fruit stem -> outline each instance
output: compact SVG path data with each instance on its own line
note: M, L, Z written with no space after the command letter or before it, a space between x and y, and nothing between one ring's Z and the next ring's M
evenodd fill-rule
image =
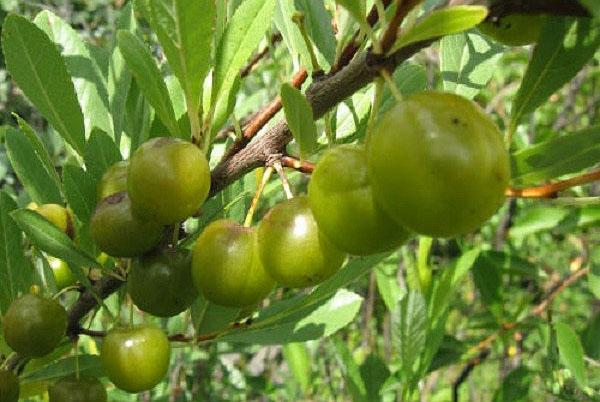
M384 68L382 68L379 72L380 72L380 74L384 79L387 84L390 88L392 94L397 102L401 102L403 98L401 93L399 89L398 89L389 72Z
M293 198L294 196L289 183L288 179L282 166L281 161L277 161L273 162L273 166L277 172L279 176L285 193L288 200Z
M431 237L421 236L419 239L419 245L417 263L417 270L421 292L425 295L427 295L429 291L432 277L430 268L428 264L428 259L432 244L433 240Z
M373 98L373 104L367 125L367 133L371 132L376 117L379 111L381 104L384 86L384 81L379 76L375 81L375 88Z
M244 227L250 227L252 223L253 217L258 204L259 199L274 170L273 166L268 166L263 173L261 181L252 200L251 204L244 221Z
M313 45L307 33L304 21L305 17L304 13L300 12L296 12L292 17L292 21L297 25L310 55L313 72L322 71L315 53Z

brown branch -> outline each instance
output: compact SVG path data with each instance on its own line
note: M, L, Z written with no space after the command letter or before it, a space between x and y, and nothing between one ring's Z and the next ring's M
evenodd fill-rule
M398 6L395 14L393 18L390 22L381 40L381 47L384 54L389 51L396 41L401 24L412 9L422 2L422 0L398 0Z
M566 190L570 188L578 186L600 180L600 170L589 172L572 178L540 186L524 188L508 188L505 196L517 198L554 198L558 192Z
M269 53L270 47L276 44L282 40L282 36L280 33L273 34L270 39L270 45L265 46L265 48L254 56L248 63L245 67L241 69L240 74L241 79L248 76L253 69L258 63L261 60Z
M303 173L307 174L311 174L314 170L315 164L311 162L306 160L302 161L294 157L285 155L281 159L281 163L283 167L291 168Z

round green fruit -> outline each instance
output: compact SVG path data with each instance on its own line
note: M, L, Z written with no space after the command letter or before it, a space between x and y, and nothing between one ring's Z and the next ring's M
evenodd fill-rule
M107 402L107 393L104 386L98 379L91 377L80 377L78 380L75 376L63 378L53 385L49 387L48 392L49 398L49 402Z
M193 144L179 139L173 138L160 137L149 140L137 149L131 159L128 174L128 191L131 198L134 211L137 215L165 225L175 224L184 220L198 211L200 207L207 197L210 186L210 172L207 160L203 152Z
M165 249L155 253L148 254L135 261L128 278L128 291L135 305L143 311L159 317L170 317L180 313L188 308L199 295L192 281L191 254L188 250Z
M392 250L408 239L409 233L389 217L374 201L371 185L367 172L367 159L364 147L356 145L341 145L326 152L322 157L312 175L308 190L310 206L319 228L339 249L354 255L367 255Z
M283 202L272 208L265 216L259 225L257 234L260 257L266 271L274 280L284 286L294 288L313 286L325 280L338 271L345 259L345 254L334 245L319 229L309 206L309 202L307 196L301 196Z
M67 325L67 315L65 309L56 301L31 294L27 294L12 302L5 314L2 327L6 343L15 351L24 356L32 358L43 357L54 350L65 336Z
M103 175L97 187L97 200L100 201L116 193L127 191L127 175L129 163L126 161L120 161L109 167Z
M17 402L19 397L19 382L16 376L10 371L4 370L0 370L0 402Z
M54 278L55 284L58 290L62 289L75 284L77 280L74 275L69 266L65 261L55 257L50 256L47 259L49 265L52 271Z
M167 336L157 327L145 325L131 327L115 328L108 332L103 341L100 356L102 365L109 379L119 388L130 393L136 393L151 389L163 380L168 370L170 359L170 345Z
M245 307L253 305L259 302L269 294L275 285L274 281L267 275L259 257L256 233L253 229L244 227L233 221L227 220L217 220L208 225L198 239L193 250L193 267L192 271L195 286L201 291L205 298L219 305L234 307Z
M544 15L511 14L492 21L485 21L478 26L479 30L484 34L507 46L524 46L538 42L544 20Z
M434 92L423 92L411 96L398 104L381 118L378 125L369 134L367 146L368 168L376 200L392 218L405 227L418 233L433 237L451 237L470 232L478 228L498 210L505 198L504 193L508 185L510 175L509 156L504 146L500 131L491 120L474 102L453 94Z
M160 240L164 229L157 223L140 219L132 213L130 200L126 193L122 192L113 195L105 199L98 205L91 219L90 229L92 237L99 249L114 257L134 257L144 254L156 246Z

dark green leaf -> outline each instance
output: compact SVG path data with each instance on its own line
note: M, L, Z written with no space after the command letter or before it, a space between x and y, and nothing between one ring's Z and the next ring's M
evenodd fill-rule
M68 72L64 61L55 45L42 30L21 16L11 15L4 22L2 33L2 44L8 70L16 82L31 101L71 146L78 152L82 153L84 142L84 120L71 78Z
M377 401L381 399L379 392L382 388L385 382L390 375L390 371L384 361L375 354L370 354L360 366L360 371L366 390L366 401Z
M165 126L173 136L179 136L179 128L170 99L168 91L163 78L147 47L132 33L124 30L120 30L117 35L118 43L119 48L141 91L155 110L157 115Z
M21 378L22 385L38 381L52 381L75 374L76 370L76 357L71 356L53 362L50 364L24 374ZM86 376L101 377L104 375L99 356L87 355L78 356L79 374Z
M94 131L85 146L84 157L85 162L88 172L95 176L96 179L100 179L106 170L113 164L122 160L120 152L117 146L111 138L106 133L99 131Z
M352 402L367 402L367 390L360 372L360 368L354 359L353 355L346 344L340 339L334 338L333 340L337 353L338 361L344 377L346 385L352 396Z
M326 59L330 66L334 64L336 53L336 42L334 33L332 27L332 17L329 11L326 9L323 1L307 0L295 0L296 7L305 14L305 24L308 34L311 38L317 48Z
M94 177L87 173L77 166L69 165L65 165L63 172L63 176L65 196L70 207L81 222L88 223L96 205L96 188L97 182Z
M527 70L517 94L513 107L511 124L513 131L523 116L533 111L548 99L548 97L572 79L577 73L593 56L600 43L600 21L588 18L548 17L538 44L535 49Z
M399 303L397 308L392 315L392 333L394 346L398 353L398 358L404 373L410 376L413 372L415 363L419 358L426 345L428 328L427 305L421 293L417 291L409 291Z
M302 93L297 89L286 83L281 87L281 98L288 126L300 148L301 158L307 158L315 152L317 145L317 129L314 120L312 108Z
M483 301L494 315L496 319L499 323L503 322L504 317L503 296L502 267L495 264L493 260L483 252L477 259L474 264L472 272L474 281Z
M62 198L60 190L53 177L48 171L36 152L36 148L23 133L18 130L12 128L8 128L5 135L6 146L9 158L12 166L19 179L22 183L31 199L35 202L42 204L47 203L62 203Z
M525 402L530 401L529 394L530 387L533 379L529 370L525 366L520 366L509 373L504 379L500 388L496 392L494 396L493 402Z

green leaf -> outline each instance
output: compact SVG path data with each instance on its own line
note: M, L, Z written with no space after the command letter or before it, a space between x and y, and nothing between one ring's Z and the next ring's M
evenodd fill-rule
M596 313L590 320L586 328L582 334L582 338L585 354L591 358L596 360L600 358L600 342L597 340L600 339L600 313Z
M473 279L476 286L482 299L499 323L503 322L504 318L504 309L503 302L504 288L502 280L502 267L495 263L486 253L481 253L475 262L473 268Z
M512 111L511 129L514 130L524 115L532 112L546 101L548 97L572 79L577 73L594 55L596 50L600 44L600 21L588 18L548 17L537 46L536 46L527 70L516 96Z
M211 65L211 54L212 36L214 29L216 10L215 0L151 0L152 16L151 24L157 35L170 65L175 75L179 80L186 96L188 109L193 113L198 114L201 100L202 85Z
M94 131L86 144L84 152L84 158L87 170L97 179L100 179L106 170L115 163L121 161L122 157L118 147L110 137L106 133L99 131Z
M113 131L112 120L109 111L107 84L100 67L92 55L88 46L74 29L60 18L46 9L36 16L34 23L47 34L50 39L58 45L74 85L84 117L85 131L88 137L94 128L102 130L112 135Z
M11 212L11 216L33 244L41 250L51 255L64 260L73 268L77 267L102 268L94 259L77 248L77 247L70 238L53 224L37 213L33 211L25 209L21 209Z
M301 34L297 25L293 22L292 17L297 10L293 0L278 0L276 9L274 15L274 22L275 26L282 36L284 42L291 57L295 60L299 59L299 63L304 66L309 70L312 69L311 58L305 42Z
M565 367L567 367L581 388L587 386L587 378L585 370L583 348L578 336L569 324L557 322L554 325L556 333L560 360Z
M200 335L222 331L228 327L240 315L240 308L233 308L222 306L212 303L205 299L200 295L191 307L192 317L192 321L196 334Z
M580 0L581 3L585 5L596 18L600 18L600 3L595 0Z
M281 86L281 99L283 106L286 119L293 136L300 148L301 157L306 158L313 154L317 147L317 139L318 135L312 109L307 100L301 92L289 84L286 83Z
M362 26L367 25L366 12L366 5L364 0L335 0L338 4L345 8L354 19Z
M600 159L600 126L595 126L577 132L555 137L549 140L526 148L511 154L512 170L512 181L521 184L536 184L568 174L580 172L581 170L595 166Z
M283 346L283 355L287 365L291 372L295 380L298 384L303 394L307 394L312 386L311 380L312 374L312 360L304 343L290 343Z
M97 182L94 177L84 171L79 167L71 165L64 165L63 176L65 196L70 207L81 222L86 223L90 220L96 204L97 191L96 190Z
M340 289L334 296L322 303L308 304L298 310L292 309L281 315L276 320L258 319L247 329L232 331L217 340L238 343L245 343L266 345L273 344L283 344L293 342L300 342L317 339L331 335L352 321L358 312L362 302L362 297L350 291Z
M530 371L525 366L519 366L519 367L511 371L504 379L500 388L499 387L494 396L493 402L527 402L531 400L529 397L529 392L533 379Z
M375 271L376 277L377 289L389 311L393 311L401 299L405 292L398 283L397 272L398 265L396 257L389 263L384 263L377 267Z
M55 361L38 369L27 372L22 375L20 379L22 384L26 384L38 381L52 381L75 374L78 363L79 370L79 374L86 376L101 377L104 375L99 357L94 355L80 355L76 364L77 357L71 356Z
M60 178L52 160L47 150L35 131L26 121L19 116L15 114L20 130L26 136L33 147L37 156L41 161L59 189L61 188Z
M401 35L388 53L391 54L396 52L407 45L423 41L434 40L444 36L462 32L474 27L485 19L488 12L487 8L482 6L468 6L453 6L434 11L429 14L420 22Z
M19 179L25 188L28 194L33 201L40 204L51 203L62 203L61 190L57 185L53 177L48 171L36 152L36 148L22 132L13 128L8 128L5 134L6 147L11 164Z
M469 99L473 99L488 83L497 67L497 63L503 53L503 47L477 33L469 32L446 36L440 42L440 67L445 92L453 92Z
M323 1L307 0L295 0L296 7L305 14L305 24L308 34L321 54L325 57L330 66L334 64L336 53L336 42L334 33L332 27L332 17L330 12L326 9Z
M384 361L375 354L370 354L360 366L360 371L366 390L366 401L376 401L381 400L380 391L382 389L383 385L391 373Z
M337 352L337 358L347 387L352 397L352 402L367 402L367 390L361 375L360 369L346 343L345 343L340 339L334 338L333 342Z
M2 45L8 71L28 98L52 125L73 148L78 153L82 152L84 141L84 120L71 79L64 61L55 45L42 30L21 16L15 15L9 15L4 22L2 32Z
M16 299L18 295L27 292L30 286L33 282L33 268L25 257L23 251L21 231L9 215L13 211L18 208L15 202L5 191L0 191L0 284L0 313L5 312L12 301Z
M237 9L234 15L229 22L217 48L212 93L212 106L216 108L215 102L226 102L242 67L247 61L269 27L275 7L275 0L245 0Z
M133 80L128 94L126 105L125 130L131 141L129 153L130 157L134 153L137 148L149 138L152 123L155 113L149 103L140 91L136 82Z
M514 239L520 239L537 232L554 229L569 213L568 209L563 208L539 206L528 209L517 217L513 226L510 231L511 237Z
M179 136L179 129L166 85L160 72L147 47L132 33L124 30L120 30L117 35L118 46L141 91L155 110L157 115L165 126L173 136Z
M398 353L398 358L403 370L404 374L410 376L414 371L414 367L415 363L425 348L428 329L428 325L427 308L425 300L420 292L416 291L409 291L399 303L396 310L392 313L392 334L394 346Z

